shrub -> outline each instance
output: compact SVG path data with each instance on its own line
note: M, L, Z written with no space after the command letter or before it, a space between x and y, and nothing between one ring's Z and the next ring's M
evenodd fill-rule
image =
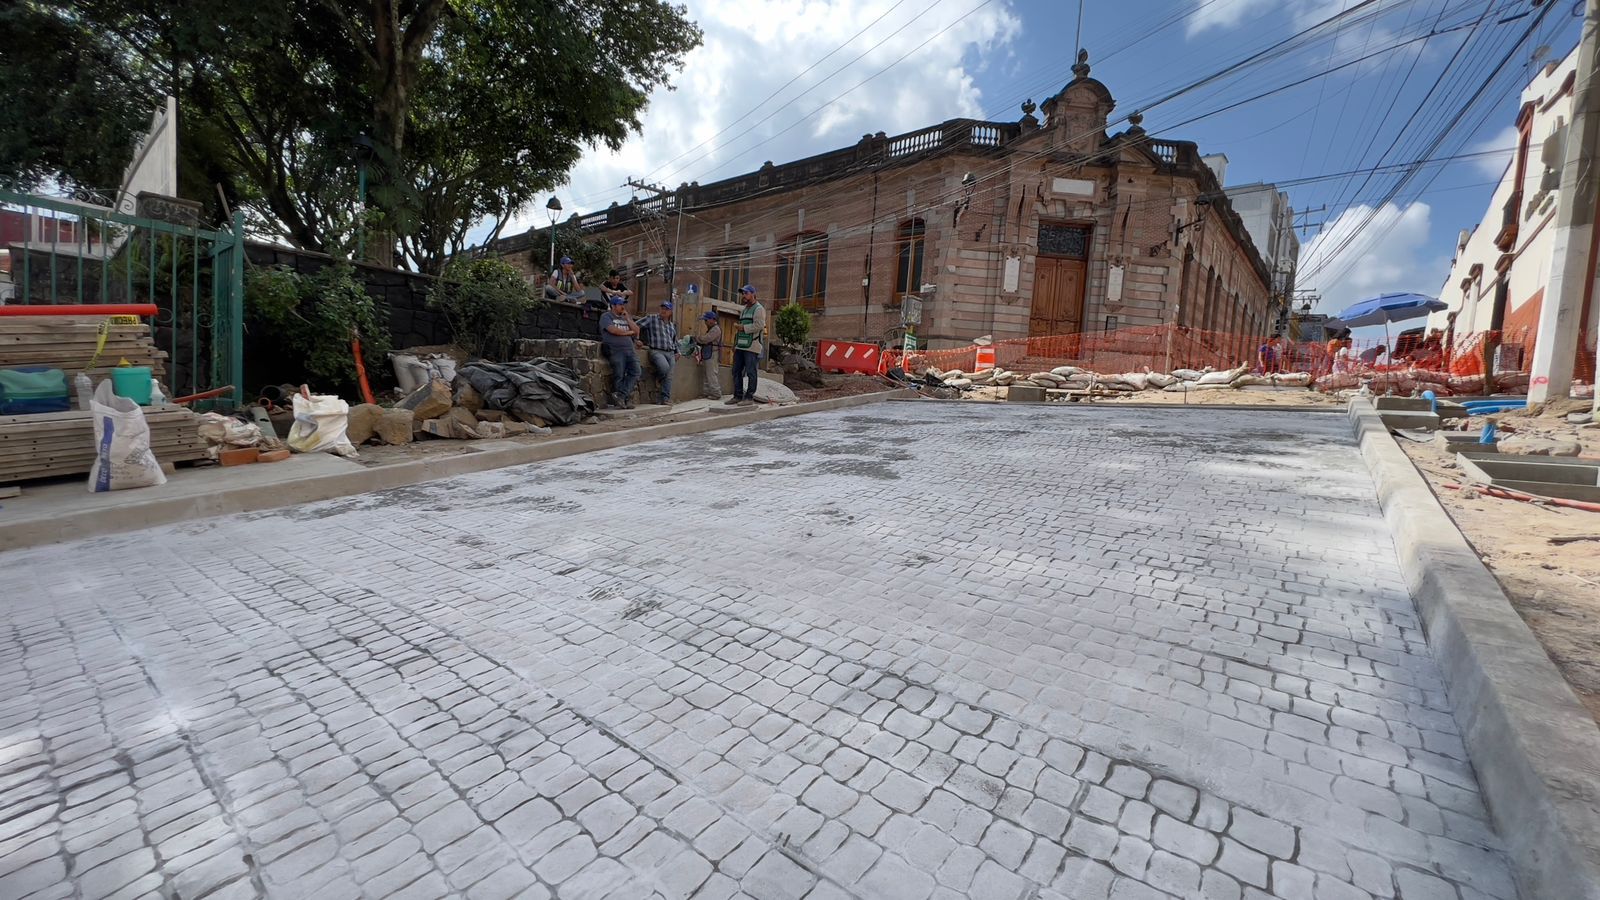
M310 277L279 266L251 268L247 273L245 298L247 317L272 330L286 348L298 355L306 372L341 386L355 383L357 376L351 345L352 337L360 337L365 365L380 372L392 343L384 314L356 278L351 266L336 262Z
M519 271L498 258L454 261L444 272L444 281L430 294L429 303L443 312L450 326L454 342L471 355L494 359L508 359L518 334L523 312L537 306L539 302Z
M798 304L791 302L778 310L773 319L773 326L779 345L797 350L805 346L812 324L812 318L810 313Z

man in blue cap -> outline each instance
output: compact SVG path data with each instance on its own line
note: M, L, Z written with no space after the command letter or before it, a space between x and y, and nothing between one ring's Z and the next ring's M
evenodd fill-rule
M639 335L639 328L628 313L626 297L612 296L610 300L610 310L601 316L600 325L602 348L611 366L613 376L611 405L617 408L629 409L634 407L632 396L641 374L640 364L635 351L635 345Z
M722 343L722 332L716 311L706 311L701 317L701 328L694 338L697 346L696 355L701 364L703 381L702 393L704 399L718 400L723 397L720 379L720 351Z
M552 272L544 292L547 299L563 300L576 303L583 301L585 294L585 286L574 271L572 257L564 256L559 259L560 268Z
M766 310L756 299L756 289L748 284L740 289L740 301L743 306L736 335L733 368L733 396L726 405L750 406L754 404L754 394L758 386L759 360L763 350L762 340L767 322Z
M637 326L650 360L652 370L659 381L659 402L663 405L671 406L672 373L677 351L677 337L675 324L673 320L673 303L669 300L664 300L660 303L658 312L644 317L638 321Z

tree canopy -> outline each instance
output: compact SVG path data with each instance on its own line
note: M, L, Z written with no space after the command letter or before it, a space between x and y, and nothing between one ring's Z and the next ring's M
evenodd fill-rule
M487 219L493 229L561 181L588 146L618 147L638 125L650 92L669 83L701 36L682 6L659 0L381 0L22 0L0 6L0 184L27 188L47 182L106 193L115 189L131 153L131 141L165 94L178 97L181 191L220 219L223 205L245 209L253 227L308 250L333 250L348 244L358 225L358 183L364 163L368 182L367 241L423 271L436 272L466 243L468 231Z

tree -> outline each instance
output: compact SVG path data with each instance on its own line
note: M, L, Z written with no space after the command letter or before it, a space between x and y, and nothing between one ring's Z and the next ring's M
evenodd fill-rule
M773 325L778 344L786 348L799 349L804 346L812 326L811 314L796 302L790 302L778 310L773 319Z
M465 244L468 231L487 218L495 231L534 196L558 183L588 145L618 147L638 123L650 91L665 85L701 36L682 6L658 0L258 0L223 4L210 0L19 0L0 15L0 181L27 186L49 175L66 185L104 186L130 156L127 139L166 93L179 97L181 174L185 195L221 213L218 188L229 205L245 208L255 229L274 232L298 247L321 251L346 238L357 220L358 157L367 156L372 242L392 234L404 260L434 274ZM39 72L57 73L57 83L39 83Z

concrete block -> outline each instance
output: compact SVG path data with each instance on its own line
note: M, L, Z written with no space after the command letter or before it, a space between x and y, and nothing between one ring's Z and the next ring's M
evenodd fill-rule
M1045 388L1031 385L1012 385L1007 388L1006 400L1010 402L1043 402L1045 398Z
M1387 412L1379 412L1380 417L1384 425L1391 429L1411 429L1429 431L1437 430L1440 426L1440 417L1435 413L1424 411L1420 412L1396 410Z

